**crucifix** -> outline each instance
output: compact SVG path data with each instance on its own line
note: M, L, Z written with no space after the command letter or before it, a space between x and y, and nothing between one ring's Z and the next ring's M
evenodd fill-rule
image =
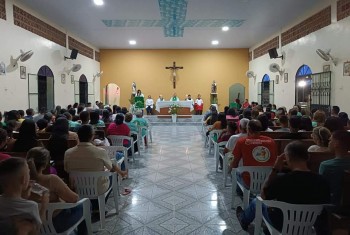
M182 66L176 66L176 62L173 62L173 66L171 67L166 67L164 68L172 70L173 86L174 90L176 87L176 77L177 73L176 75L176 70L180 69L184 69L183 68Z

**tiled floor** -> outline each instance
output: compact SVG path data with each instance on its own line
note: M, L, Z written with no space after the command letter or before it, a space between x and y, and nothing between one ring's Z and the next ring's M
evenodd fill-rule
M165 235L170 234L196 234L200 235L219 234L244 234L235 216L235 211L231 209L231 193L229 187L224 188L222 182L222 173L215 173L215 162L212 155L208 155L208 151L204 148L204 144L200 126L172 126L164 124L163 126L154 126L152 130L153 136L153 141L147 149L141 151L141 157L136 156L136 162L130 164L130 179L123 181L123 185L132 189L132 193L127 196L121 196L120 209L119 215L114 214L112 209L114 205L113 200L108 201L109 210L112 210L107 217L106 231L98 231L98 234L138 234L142 235L155 234ZM92 224L95 232L99 226L99 222Z

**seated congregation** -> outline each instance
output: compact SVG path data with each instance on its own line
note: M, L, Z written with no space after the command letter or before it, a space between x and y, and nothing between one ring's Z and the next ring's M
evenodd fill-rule
M112 192L117 207L119 191L114 191L119 185L121 178L127 178L129 160L136 152L140 153L140 141L147 148L147 130L149 124L141 111L131 114L124 108L116 107L94 107L75 104L64 109L57 105L55 110L48 112L42 108L37 115L32 109L26 110L26 116L22 110L12 110L4 113L4 122L0 113L0 226L6 234L35 234L42 231L48 219L48 212L51 206L59 202L64 202L75 206L58 210L52 213L52 226L57 233L66 231L72 227L77 227L77 234L91 234L91 219L96 221L101 220L101 228L104 226L105 209L100 207L105 205ZM222 169L225 187L228 175L232 176L232 207L235 207L234 199L237 195L243 195L243 205L235 208L238 220L244 230L248 230L254 221L256 234L260 231L262 221L283 234L288 234L285 229L286 215L282 208L270 206L270 202L277 201L293 205L316 205L322 207L310 225L317 234L329 234L338 227L331 218L334 214L349 222L349 199L345 197L346 189L344 183L350 169L350 124L347 114L340 111L339 107L333 106L330 116L321 110L303 110L298 105L287 111L285 107L278 108L274 105L269 105L265 108L255 103L250 104L246 102L241 106L236 104L231 107L225 107L225 112L219 112L214 105L203 115L203 135L210 154L213 146L218 171ZM80 178L83 173L97 173L96 198L82 199ZM127 195L132 191L125 187L120 193ZM107 147L119 147L116 151Z
M121 180L128 177L128 171L129 157L140 151L140 142L144 143L147 148L147 137L145 132L149 125L142 112L136 112L136 115L129 113L127 109L113 106L113 110L107 106L100 109L82 105L75 104L64 109L59 106L54 110L47 112L44 108L36 115L32 109L26 109L26 116L22 110L12 110L5 113L3 122L1 112L0 114L0 220L1 234L35 234L48 232L53 233L61 233L77 228L77 234L91 234L91 220L96 221L101 220L101 228L104 227L105 208L99 208L105 204L113 190L113 197L118 197ZM79 188L81 182L71 176L80 172L91 178L97 174L95 199L85 200L83 194ZM119 193L127 195L131 193L131 189L125 188ZM110 140L121 137L120 143L114 143ZM108 177L98 175L105 172L111 172ZM103 202L96 198L104 195ZM116 180L120 183L112 182ZM52 207L57 209L52 211Z
M231 172L232 178L232 208L236 210L236 216L244 230L248 230L251 223L255 220L255 231L260 229L261 221L263 216L265 224L271 224L273 228L263 232L270 233L275 229L282 234L291 234L293 229L291 224L283 226L291 218L284 218L289 214L279 208L269 207L263 203L269 204L271 200L284 202L293 205L322 205L323 210L316 219L310 225L316 234L329 234L337 227L332 220L327 218L327 212L330 219L334 215L340 216L347 225L340 228L349 231L350 212L349 201L345 196L346 192L345 182L350 170L350 123L346 112L340 112L339 106L333 106L330 117L323 110L303 110L297 105L288 111L283 107L277 109L275 105L269 105L265 108L254 103L242 109L225 107L225 112L218 112L214 105L204 114L203 129L206 137L206 145L209 149L214 148L214 157L217 163L217 171L222 169L224 180L224 186L226 186L227 177ZM236 194L241 195L243 202L243 206L234 206ZM296 222L304 226L301 215L300 221ZM254 218L261 212L258 220Z

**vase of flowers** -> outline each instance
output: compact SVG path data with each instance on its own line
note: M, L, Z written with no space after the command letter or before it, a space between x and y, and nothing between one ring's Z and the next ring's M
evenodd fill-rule
M177 115L181 107L177 104L173 103L175 104L173 104L169 106L169 110L168 113L171 114L172 118L172 122L175 123L177 118Z

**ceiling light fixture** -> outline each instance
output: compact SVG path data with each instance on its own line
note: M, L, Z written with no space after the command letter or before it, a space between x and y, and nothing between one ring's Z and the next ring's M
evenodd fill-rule
M214 40L210 43L213 45L218 45L219 43L219 41L218 40Z
M94 4L98 6L100 6L104 5L104 4L103 0L94 0Z
M228 31L229 29L229 27L227 26L223 26L222 29L222 31Z
M134 40L130 40L129 43L131 45L136 45L136 41Z

